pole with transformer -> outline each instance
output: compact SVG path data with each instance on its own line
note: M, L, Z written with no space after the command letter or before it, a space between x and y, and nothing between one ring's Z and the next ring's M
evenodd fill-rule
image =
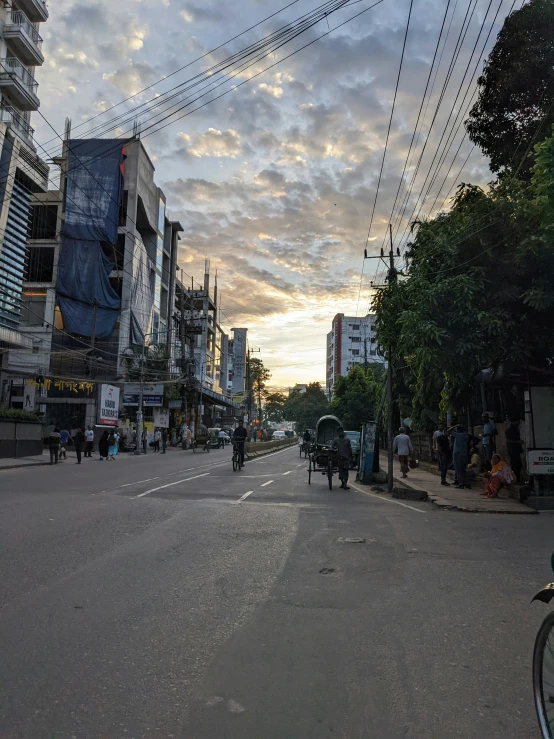
M393 392L393 373L392 350L392 345L390 341L387 350L387 362L388 366L387 377L386 392L388 403L387 433L388 449L388 465L387 478L388 492L392 492L393 486L393 442L394 436L393 421L394 417L393 412L393 405L394 401ZM371 284L372 288L386 289L396 282L398 273L395 266L395 257L393 247L392 224L389 223L389 235L390 241L389 262L387 266L384 257L383 249L381 249L381 254L377 256L367 256L367 248L364 252L364 259L380 259L384 262L388 269L387 286L378 286Z

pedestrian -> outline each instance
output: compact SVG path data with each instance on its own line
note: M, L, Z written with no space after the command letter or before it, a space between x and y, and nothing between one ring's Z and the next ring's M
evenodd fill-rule
M402 478L407 478L407 474L409 470L408 458L413 452L413 446L410 438L406 433L406 429L402 426L399 430L399 434L395 438L393 442L393 454L395 451L398 455L402 474Z
M86 438L82 428L79 428L76 434L74 439L74 443L77 459L77 464L81 464L81 456L84 444L85 444Z
M60 432L58 427L55 427L51 433L49 437L50 464L58 464L58 458L60 446Z
M70 436L68 429L62 429L60 432L60 442L59 459L67 459L67 451L66 451L68 443Z
M186 429L185 437L186 441L186 449L190 449L190 448L192 437L191 429L187 426Z
M512 471L507 463L502 459L500 455L495 453L491 458L492 468L490 473L487 473L487 481L485 487L485 491L480 495L485 495L490 498L494 498L498 497L498 493L501 488L512 483L514 479Z
M108 458L114 460L117 453L117 446L116 433L114 429L109 432L108 441Z
M494 421L490 419L489 413L483 413L482 416L483 427L482 440L482 446L484 454L487 470L490 470L492 457L495 451L496 446L495 443L495 437L497 434L497 430Z
M109 451L109 440L108 442L109 436L108 431L109 430L105 429L99 441L99 461L105 461L108 459Z
M153 441L154 439L154 452L160 452L160 447L161 433L159 429L160 428L156 428L154 432Z
M469 454L469 448L470 440L474 438L466 431L463 425L459 424L455 428L451 428L447 431L453 440L453 461L457 482L456 486L459 490L465 487L472 488L467 480L466 475L466 469L468 464Z
M517 482L520 482L522 467L521 455L523 450L523 445L520 434L518 418L512 418L509 425L506 429L505 434L508 453L510 460L510 465Z
M168 438L168 430L164 427L161 432L162 454L166 454L166 450Z
M450 461L450 443L448 437L443 433L445 432L441 430L439 434L434 439L435 448L438 455L438 460L441 479L441 485L446 486L451 484L447 482L446 477Z
M353 454L350 440L345 434L343 427L338 427L337 432L338 438L334 439L332 446L337 451L338 470L339 478L341 481L341 488L349 491L350 487L347 485L350 466L353 460Z
M86 442L85 447L85 452L84 456L91 458L94 445L94 432L91 425L89 425L85 433Z
M474 445L471 454L470 461L466 469L466 479L471 486L474 483L478 475L480 475L482 471L482 460L481 456L479 452L478 446Z
M222 429L220 429L218 433L218 448L224 448L225 442L226 432Z
M436 431L435 429L432 439L432 448L434 453L439 453L437 442L437 438L442 434L444 434L444 424L439 424ZM439 470L440 468L440 462L439 464Z

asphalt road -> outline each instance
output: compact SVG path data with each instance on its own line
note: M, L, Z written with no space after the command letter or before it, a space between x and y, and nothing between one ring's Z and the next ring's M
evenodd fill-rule
M538 738L532 698L530 662L535 633L547 609L529 599L550 578L549 561L554 542L554 516L477 515L440 511L425 503L405 504L375 495L327 489L325 477L317 476L308 487L306 465L295 447L248 463L242 472L232 473L229 449L209 453L174 452L100 462L0 471L0 738L5 739L139 739L357 739ZM365 544L339 541L348 537L363 537Z

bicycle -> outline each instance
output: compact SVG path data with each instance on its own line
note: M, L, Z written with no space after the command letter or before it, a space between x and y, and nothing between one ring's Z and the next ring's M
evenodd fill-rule
M546 617L540 627L536 638L533 655L533 688L536 711L543 739L554 739L554 685L553 681L554 677L554 612L550 612ZM554 583L550 583L541 590L533 599L549 604L554 597ZM552 568L554 571L554 552L551 559Z
M233 471L238 471L243 467L243 463L241 457L240 447L237 443L233 443L233 452L232 461Z

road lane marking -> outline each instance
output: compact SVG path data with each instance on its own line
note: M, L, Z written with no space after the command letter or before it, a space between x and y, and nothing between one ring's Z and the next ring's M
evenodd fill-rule
M288 471L283 473L283 476L291 474L292 471L290 470Z
M143 497L151 493L168 487L173 486L186 481L192 480L209 475L211 473L203 473L203 474L187 478L170 483L151 489L133 497L138 498Z
M258 462L270 461L271 457L275 456L284 452L289 451L293 448L292 445L291 446L276 452L270 452L262 458L258 458L253 460L249 460L248 464Z
M261 485L261 487L264 487L274 482L274 480L270 480L266 482Z
M357 486L351 482L351 485L355 490L364 495L375 498L382 502L395 504L409 509L415 511L419 513L426 513L426 511L390 498L385 498L381 495L379 495L365 491L361 489Z
M137 485L145 482L152 481L158 479L163 476L159 476L151 478L125 484L121 485L114 489L118 489L130 486L137 484Z
M249 491L242 496L241 497L237 502L237 504L240 503L251 495L254 491L252 490L250 491Z

